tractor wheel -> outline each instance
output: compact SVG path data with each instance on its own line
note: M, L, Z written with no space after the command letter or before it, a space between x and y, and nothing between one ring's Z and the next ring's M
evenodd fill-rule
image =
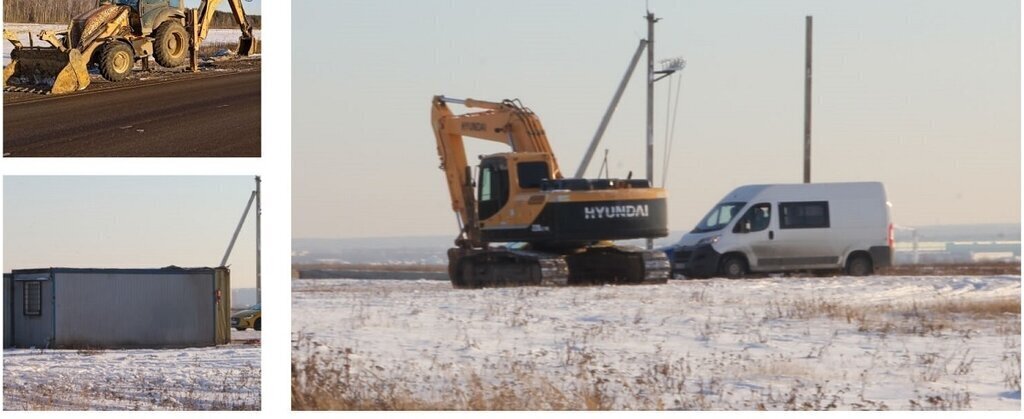
M261 331L261 319L257 319L255 323L253 328L257 331Z
M184 65L189 46L189 41L187 33L184 27L178 21L168 20L159 25L152 35L154 39L154 48L153 55L157 63L163 67L172 68Z
M135 62L133 50L128 46L119 42L114 42L108 44L103 48L99 62L100 73L106 79L113 82L121 81L127 77L131 72L134 66Z

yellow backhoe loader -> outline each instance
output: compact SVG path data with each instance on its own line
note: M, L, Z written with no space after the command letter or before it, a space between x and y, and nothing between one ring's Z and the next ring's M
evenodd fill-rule
M625 179L568 179L563 177L539 119L534 113L516 101L491 102L434 96L431 117L439 155L461 231L453 248L448 250L450 280L455 288L543 285L644 284L666 283L669 273L669 264L664 252L614 244L610 241L667 236L666 193L663 188L653 188L647 180ZM464 146L464 136L502 143L511 147L512 151L480 157L479 173L474 183ZM449 102L483 110L457 115L449 109ZM512 243L493 247L491 243Z
M217 7L221 0L203 0L199 9L195 40L186 29L188 22L183 0L99 0L96 8L74 17L66 30L58 32L43 30L36 37L47 45L37 46L30 40L30 46L23 45L15 33L4 30L4 38L14 45L10 63L4 69L4 87L50 94L61 94L85 89L90 83L89 68L95 66L103 77L110 81L120 81L128 76L138 60L148 60L151 55L160 66L172 68L186 64L191 41L198 45L206 38ZM239 42L238 55L252 55L257 49L258 43L248 22L240 0L229 0L233 15L242 32Z

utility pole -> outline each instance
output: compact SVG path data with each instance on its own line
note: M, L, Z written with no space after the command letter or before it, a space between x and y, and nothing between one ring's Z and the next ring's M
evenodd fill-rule
M261 304L261 192L260 190L261 180L259 176L255 176L256 188L255 194L256 200L256 292L257 304Z
M654 14L648 11L646 18L648 25L647 54L647 86L646 127L646 178L653 187L654 170L653 165L654 160L653 155L654 150L653 127L654 86L654 24L660 19L656 19Z
M654 174L653 162L654 162L653 114L654 98L654 83L655 79L654 66L654 25L658 20L653 13L648 10L645 17L648 24L647 53L647 83L646 126L646 178L651 186L654 186L653 178ZM647 249L653 249L653 239L647 239L646 244Z
M811 183L811 100L812 78L812 38L813 16L806 16L805 65L804 129L804 154L803 183Z

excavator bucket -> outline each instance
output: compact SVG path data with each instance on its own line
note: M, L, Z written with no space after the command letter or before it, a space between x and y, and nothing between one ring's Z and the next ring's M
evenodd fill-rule
M4 68L4 90L24 91L48 94L63 94L85 89L90 84L90 78L87 67L88 63L77 49L62 51L58 48L46 47L23 47L14 49L11 53L12 62Z
M237 54L241 56L250 56L258 53L259 41L255 38L242 35L239 39L239 45L238 49Z

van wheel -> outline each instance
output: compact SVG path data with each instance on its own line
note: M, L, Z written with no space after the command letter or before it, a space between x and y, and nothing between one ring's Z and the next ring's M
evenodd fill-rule
M723 276L732 279L742 278L748 271L747 261L742 257L733 255L725 258L722 263L720 271Z
M847 263L846 269L846 273L851 276L867 276L873 274L873 264L869 256L861 254L853 255Z

